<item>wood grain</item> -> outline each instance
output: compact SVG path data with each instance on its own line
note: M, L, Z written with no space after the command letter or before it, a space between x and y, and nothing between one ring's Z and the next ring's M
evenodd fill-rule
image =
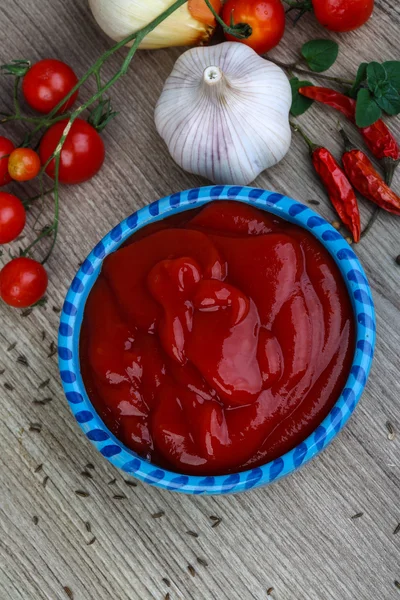
M71 415L61 390L56 361L49 344L56 341L59 307L80 261L109 229L140 206L164 195L206 182L183 172L174 164L153 126L153 109L165 79L181 50L171 49L137 54L129 74L112 89L113 105L120 115L104 134L108 154L103 170L91 183L62 189L61 226L57 248L49 263L50 284L47 305L36 309L28 316L0 306L1 489L0 506L0 598L6 600L66 600L68 587L75 600L163 600L168 591L172 599L266 600L269 587L274 600L388 600L400 597L393 580L400 580L399 535L392 534L400 518L400 478L399 355L400 331L399 268L393 259L400 253L399 221L382 213L372 232L356 249L372 284L377 309L378 342L373 371L361 403L347 428L322 456L291 477L272 486L240 496L212 498L178 496L146 486L127 487L123 475L104 460L86 440ZM111 44L94 23L85 2L70 0L1 0L0 63L22 57L34 60L49 56L66 60L81 74ZM359 61L398 59L400 13L398 0L380 0L370 23L360 31L339 37L341 52L332 73L352 75ZM320 185L313 175L303 141L296 136L286 160L257 179L256 185L284 192L301 200L319 199L318 212L331 221L335 216ZM339 157L340 141L336 129L337 115L315 107L300 119L314 141L328 145ZM303 41L328 35L307 15L294 30L289 23L283 44L272 55L290 63ZM0 78L2 110L11 109L11 79ZM123 58L123 51L104 68L104 76L112 76ZM396 439L389 442L385 425L389 419L398 433ZM80 475L88 461L94 464L93 480ZM18 142L25 128L11 125L9 134ZM23 195L37 190L34 185L10 188ZM39 222L44 225L52 212L50 198ZM371 207L361 200L363 224L368 220ZM220 525L212 529L211 515L223 517ZM29 367L16 363L19 354L27 356ZM399 119L390 123L400 140ZM43 425L40 432L29 430L31 422ZM46 405L35 404L34 399L52 398ZM166 514L155 520L151 515L161 510ZM208 562L208 568L197 563L198 556ZM88 498L76 495L76 490L89 492ZM186 534L189 529L199 534L198 539ZM197 575L191 576L188 565L193 565ZM112 496L124 494L127 499L115 500ZM400 173L393 184L400 189ZM361 511L364 515L352 521L351 517ZM29 218L31 225L38 213L34 211ZM90 93L90 84L81 95Z

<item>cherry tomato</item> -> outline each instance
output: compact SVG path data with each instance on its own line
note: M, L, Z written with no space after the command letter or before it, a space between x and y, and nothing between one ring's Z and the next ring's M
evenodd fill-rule
M248 23L252 29L252 33L248 39L239 40L233 36L225 34L226 39L233 41L239 41L249 46L259 54L264 54L273 48L279 43L283 36L285 28L285 11L283 6L281 0L229 0L223 5L222 18L227 25L231 25L231 15L235 24L240 23Z
M8 172L8 166L9 156L15 148L14 144L6 137L0 136L0 187L10 183L11 178Z
M22 231L25 225L26 217L25 209L21 201L14 195L4 192L0 192L0 244L4 244L13 241Z
M26 101L30 107L41 113L46 114L52 111L67 94L71 91L78 81L78 79L73 70L66 64L58 60L50 59L46 59L38 62L31 67L25 76L22 83L22 90ZM69 109L74 103L78 95L77 90L66 103L59 109L58 113L62 113Z
M8 170L10 177L14 180L23 182L30 180L37 176L41 168L41 164L39 156L35 151L29 148L18 148L13 150L9 157Z
M358 28L365 24L371 16L374 8L374 0L312 0L316 18L324 27L330 30L338 32L347 32Z
M103 163L105 155L105 151L104 144L99 134L92 126L82 119L76 119L73 123L71 128L68 134L61 152L59 171L59 182L67 184L75 184L83 182L93 177L100 169ZM65 119L53 125L44 135L40 144L39 153L43 166L51 156L56 148L67 124L69 120ZM52 160L46 169L46 173L54 179L55 175L55 159Z
M12 260L4 266L0 273L0 295L4 302L9 305L18 308L26 308L38 302L44 295L46 291L48 283L48 279L46 271L40 263L28 257L20 257Z

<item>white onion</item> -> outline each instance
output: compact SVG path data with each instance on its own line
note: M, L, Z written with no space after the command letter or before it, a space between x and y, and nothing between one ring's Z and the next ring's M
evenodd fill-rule
M115 41L120 41L142 28L165 11L173 4L175 0L89 0L89 4L95 19L103 31ZM154 49L172 46L190 46L205 42L210 36L214 28L195 19L190 12L188 2L172 13L169 17L150 33L146 37L139 47L143 49Z

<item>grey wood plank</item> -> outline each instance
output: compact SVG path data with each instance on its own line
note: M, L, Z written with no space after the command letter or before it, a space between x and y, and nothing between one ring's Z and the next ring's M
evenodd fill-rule
M162 600L169 591L171 599L266 600L270 586L276 600L355 600L398 598L394 580L400 580L399 537L392 534L400 519L399 314L399 269L393 258L400 253L399 223L394 216L382 213L372 233L356 248L373 286L378 318L378 342L374 368L363 399L348 427L324 454L295 475L270 487L239 496L211 498L178 496L143 485L128 488L122 475L94 451L71 416L58 379L56 356L48 357L51 342L55 342L59 316L52 308L59 308L76 268L100 237L129 213L160 196L207 182L183 172L171 160L153 125L153 110L163 84L181 50L171 49L137 54L129 74L110 92L120 116L104 134L108 154L101 174L83 186L62 188L60 238L49 266L50 281L48 306L37 308L25 318L18 312L0 306L0 370L1 432L0 561L0 597L9 600L66 600L65 585L73 591L75 600ZM48 56L66 60L81 74L109 45L109 40L96 28L86 3L69 0L1 0L0 63L22 56L35 60ZM397 0L380 0L371 23L359 31L342 36L329 35L340 42L341 54L331 73L352 75L360 60L398 59L399 6ZM294 196L301 201L319 198L318 212L331 221L336 217L319 182L315 179L303 141L295 135L290 152L282 163L260 176L255 184ZM340 155L337 114L315 107L300 119L312 138ZM271 55L288 62L296 59L296 50L305 40L329 36L308 15L295 30L289 24L283 43ZM4 77L0 80L2 105L9 108L12 82ZM104 77L117 70L123 51L104 68ZM95 465L92 481L80 476L88 460ZM388 441L385 423L391 421L398 433L394 441ZM372 206L361 200L363 224L367 222ZM222 516L222 524L213 530L210 515ZM36 191L35 185L13 186L14 191ZM400 120L392 119L390 125L400 139ZM18 141L25 127L18 125L10 130ZM52 209L49 199L40 224L45 224ZM19 353L27 356L29 367L15 363ZM45 406L35 405L34 398L53 397ZM28 430L31 422L42 423L41 433ZM76 489L91 493L86 499L75 495ZM166 514L158 520L150 516L161 509ZM394 188L400 190L400 174L395 175ZM195 578L187 570L189 563L197 569ZM197 557L208 560L208 568L198 564ZM126 494L126 500L113 500L114 494ZM196 539L186 534L189 529L200 533ZM82 95L87 96L93 88L89 83ZM361 511L364 516L352 521L351 517ZM40 383L49 379L49 385L39 390ZM86 531L85 522L90 522L92 531ZM37 213L29 215L30 226ZM170 579L170 589L161 579ZM6 350L15 341L15 350ZM3 388L7 381L14 389Z

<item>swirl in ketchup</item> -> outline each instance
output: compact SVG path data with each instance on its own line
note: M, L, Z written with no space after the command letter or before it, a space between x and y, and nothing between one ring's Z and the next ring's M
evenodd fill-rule
M350 370L354 349L354 317L346 287L334 260L319 242L303 229L242 203L220 201L209 204L200 211L189 211L147 227L131 237L127 244L105 259L102 271L87 300L81 336L81 366L84 382L91 401L110 430L130 448L160 466L184 473L211 475L241 470L262 464L288 451L308 436L329 412L344 386Z

